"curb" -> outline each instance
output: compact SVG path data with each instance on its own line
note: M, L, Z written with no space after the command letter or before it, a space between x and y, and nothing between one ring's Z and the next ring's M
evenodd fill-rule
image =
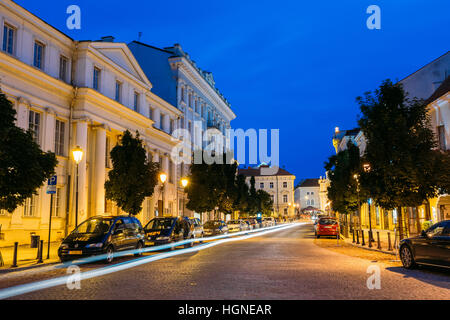
M341 239L345 241L347 243L355 247L371 251L379 252L392 255L395 256L397 256L397 254L395 250L392 251L382 250L374 248L370 248L366 246L359 245L354 243L348 239L343 237L341 233Z
M33 269L40 267L54 265L60 263L59 261L54 261L52 262L46 262L38 264L35 263L35 264L24 266L21 267L21 266L13 268L11 267L1 267L0 270L0 274L6 274Z

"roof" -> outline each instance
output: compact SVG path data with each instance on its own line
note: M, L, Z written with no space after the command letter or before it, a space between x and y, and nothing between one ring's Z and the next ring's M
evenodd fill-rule
M299 186L300 187L319 187L319 179L315 178L309 179L307 179L303 180Z
M245 176L269 176L267 175L262 175L261 172L261 167L269 167L267 166L258 166L260 167L252 168L250 167L246 168L238 169L238 174L241 174ZM293 177L293 174L282 168L279 168L277 173L274 175L272 176L285 176L292 175Z
M399 81L397 82L399 83L403 82L406 79L419 72L428 66L436 62L450 53L450 51L447 51L447 52L438 57L430 62L423 66L419 69L410 74Z
M442 83L435 91L426 101L425 99L425 104L427 105L431 103L439 98L445 94L450 91L450 76L446 78Z

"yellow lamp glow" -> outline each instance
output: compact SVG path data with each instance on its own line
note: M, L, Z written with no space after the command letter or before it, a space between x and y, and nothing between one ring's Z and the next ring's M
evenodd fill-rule
M76 164L80 164L78 163L81 162L83 155L83 151L80 146L76 146L75 149L72 150L73 157Z
M181 178L181 183L183 187L186 187L188 184L188 179L184 178L182 180Z
M166 181L167 177L168 176L164 173L161 173L159 176L161 182L164 183Z

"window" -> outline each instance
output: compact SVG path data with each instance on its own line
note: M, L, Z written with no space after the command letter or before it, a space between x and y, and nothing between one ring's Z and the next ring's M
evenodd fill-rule
M33 134L33 138L35 142L39 144L40 134L40 113L30 110L29 113L29 130L31 130Z
M120 81L116 81L115 88L115 99L117 102L121 102L122 94L121 95L122 87L122 83Z
M260 188L263 189L264 187L264 183L261 182L260 184Z
M163 130L164 126L164 114L162 113L160 113L160 129Z
M181 87L181 101L183 101L184 103L185 99L185 91L184 87Z
M307 205L310 205L310 200L307 200Z
M180 128L184 129L185 126L184 121L184 117L180 117Z
M440 149L442 150L446 150L445 132L445 126L442 125L437 127L438 143Z
M287 182L283 182L283 188L287 188Z
M139 93L135 92L134 93L134 101L133 108L134 106L134 111L138 111L139 105L139 97L140 97Z
M55 125L55 154L60 156L64 156L64 148L65 128L65 122L58 120L56 120Z
M270 182L269 186L272 190L274 186L274 183L272 182Z
M193 94L189 93L188 98L188 103L189 107L192 107L192 95Z
M188 121L188 130L190 134L192 131L192 125L191 121Z
M59 79L63 81L67 81L67 76L68 60L66 57L62 56L60 56L59 71Z
M0 216L4 216L8 214L8 211L4 209L0 209Z
M288 213L288 208L284 208L284 214L287 215Z
M62 208L61 207L61 196L62 188L56 188L56 192L53 197L53 203L52 216L55 217L61 217Z
M32 195L31 197L26 199L24 205L23 217L24 216L26 216L31 217L36 216L36 209L37 197L36 195Z
M14 52L14 45L15 29L12 27L6 24L4 24L3 35L3 43L2 47L3 51L8 52L6 53L13 54Z
M274 203L274 195L270 195L272 203L273 201Z
M310 192L307 192L307 195L310 195Z
M286 203L288 202L288 195L283 195L283 202Z
M169 160L169 165L168 163L169 169L169 178L168 176L169 183L173 183L174 181L174 166L171 160Z
M93 75L93 89L98 90L99 90L100 84L100 80L101 70L99 68L95 67L94 66Z
M34 48L34 60L33 65L38 68L41 69L43 69L43 65L44 49L44 45L41 43L37 41L35 41Z
M311 192L311 195L314 195L314 192Z
M174 120L172 119L170 119L170 132L171 134L174 130L174 125L175 127Z
M311 199L310 203L313 207L314 203L314 199Z

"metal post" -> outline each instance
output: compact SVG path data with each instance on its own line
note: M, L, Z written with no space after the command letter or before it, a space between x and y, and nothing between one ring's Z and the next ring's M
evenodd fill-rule
M356 244L360 244L359 237L359 230L356 230Z
M391 235L389 231L388 233L388 251L392 251L391 239Z
M43 258L42 260L43 254L43 242L45 241L41 240L40 239L39 251L38 250L39 254L39 258L37 263L43 263Z
M356 229L352 228L352 243L355 243L355 230Z
M51 229L52 217L53 199L53 192L51 195L50 204L50 208L49 225L48 241L48 245L47 258L48 260L50 257L50 251L51 233Z
M380 235L378 230L377 233L377 240L378 244L377 249L381 250L382 248L381 249Z
M18 246L18 242L15 242L14 244L14 248L13 263L11 267L14 268L18 266L17 263L17 258Z
M78 225L78 188L78 182L79 178L78 173L78 162L76 165L76 193L75 216L75 229Z
M369 240L368 241L368 247L371 248L372 248L372 230L369 230L368 235Z
M361 236L362 240L361 245L364 246L365 244L364 234L364 230L361 230Z

